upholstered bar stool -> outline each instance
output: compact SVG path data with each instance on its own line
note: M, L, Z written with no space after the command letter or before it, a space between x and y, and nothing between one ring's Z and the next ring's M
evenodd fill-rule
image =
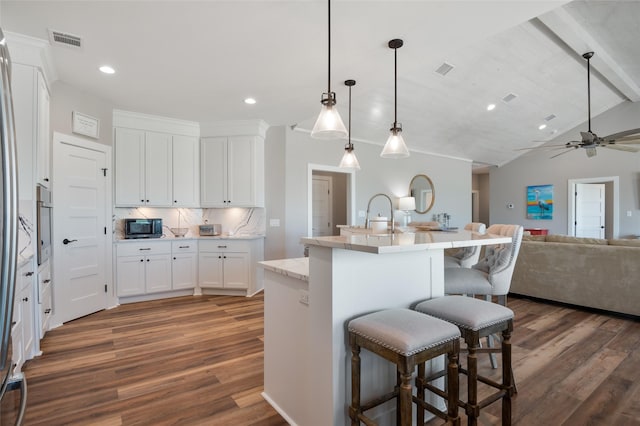
M397 425L412 426L412 401L418 403L418 420L423 419L425 409L445 420L447 424L460 425L458 413L458 360L460 332L456 326L448 322L407 309L391 309L372 313L352 320L348 323L349 339L352 355L351 366L352 401L349 410L352 425L359 425L361 421L368 425L375 424L364 412L396 397L397 411ZM447 354L447 411L442 411L430 404L412 397L412 387L411 378L416 366L423 365L427 361L443 354ZM392 392L362 404L360 392L360 355L361 347L395 364L397 373L397 384Z
M468 348L467 369L460 369L468 378L467 401L459 401L459 405L464 408L468 417L468 425L477 425L481 409L502 398L502 425L511 425L511 398L515 392L511 359L511 346L510 339L513 328L513 311L501 305L465 296L445 296L440 298L431 299L417 304L414 309L419 312L450 322L458 327ZM500 383L478 374L477 363L477 352L494 352L499 350L502 354L502 382ZM480 339L496 332L502 332L502 341L501 348L480 348ZM478 381L490 386L498 390L478 402Z
M444 255L444 264L445 268L469 268L476 264L479 260L481 251L481 246L474 246L470 247L464 247L459 249L450 255ZM486 233L486 226L484 223L476 222L466 224L464 229L482 234Z

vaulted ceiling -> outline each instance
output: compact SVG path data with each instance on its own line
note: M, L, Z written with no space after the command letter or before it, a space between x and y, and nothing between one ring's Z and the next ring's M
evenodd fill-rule
M411 150L474 160L478 164L504 165L524 152L515 150L540 144L587 120L586 61L580 56L587 51L596 51L592 63L592 113L593 117L623 102L640 100L640 1L392 1L333 0L332 5L332 49L331 82L343 120L348 118L346 79L353 79L352 140L383 145L393 118L393 51L386 46L389 39L402 38L405 46L398 50L398 121L402 123L405 140ZM116 108L203 122L223 120L261 118L271 125L296 125L298 129L311 129L320 107L320 96L327 88L327 2L311 0L201 1L0 1L0 24L3 30L48 40L50 29L82 37L81 49L51 44L57 79L113 103ZM118 71L110 76L97 71L106 62ZM445 62L454 68L444 76L435 71ZM247 106L242 100L253 96L258 103ZM486 111L489 103L497 104L493 111Z

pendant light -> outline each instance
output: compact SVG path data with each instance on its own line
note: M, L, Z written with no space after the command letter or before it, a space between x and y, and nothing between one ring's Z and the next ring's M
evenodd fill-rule
M402 124L397 122L397 49L403 46L403 40L399 39L389 40L388 47L394 49L394 122L390 131L391 133L380 155L382 158L404 158L409 156L409 152L401 135L402 129Z
M349 107L348 130L348 142L345 146L345 152L339 166L341 168L353 169L360 170L360 166L354 152L354 147L351 141L351 88L356 84L356 80L347 80L343 83L349 87Z
M331 1L328 0L328 87L327 92L322 94L321 101L322 106L321 111L311 133L311 137L319 139L338 139L347 137L347 131L336 107L336 93L331 91Z

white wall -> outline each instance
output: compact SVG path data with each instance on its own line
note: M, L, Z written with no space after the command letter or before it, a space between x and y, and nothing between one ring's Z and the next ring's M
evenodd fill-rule
M574 179L619 176L620 184L619 225L619 238L640 235L640 153L631 153L598 148L597 156L588 159L583 149L578 149L553 159L548 158L553 154L542 149L535 150L502 167L490 169L491 201L490 223L518 223L528 227L548 228L553 234L569 234L568 223L568 179ZM640 103L626 102L592 119L592 131L602 137L616 132L640 127ZM526 220L526 186L542 184L554 184L554 216L552 220ZM579 132L588 129L587 123L583 124L555 138L551 144L563 144L572 140L579 140L580 136ZM514 209L507 209L507 203L514 203ZM630 210L632 217L626 216Z
M97 140L90 138L87 139L111 146L113 130L112 121L114 104L109 101L88 94L76 88L58 80L51 85L51 130L70 135L72 134L72 112L76 111L99 119L99 139ZM76 135L79 137L86 137L82 135Z
M286 138L284 125L277 127L270 127L265 136L265 199L266 221L265 256L265 260L281 259L286 257L285 244L286 221L285 206L285 172L285 152ZM270 227L270 219L276 219L280 221L280 227Z
M389 195L397 207L397 198L408 195L410 181L415 174L426 174L432 179L435 189L435 201L433 209L425 215L413 215L413 220L431 220L432 214L446 212L452 215L451 226L463 226L471 220L471 162L411 152L410 158L397 160L383 159L378 156L383 146L354 142L356 154L362 169L355 174L355 211L365 211L370 197L379 192ZM299 257L303 255L303 248L299 239L307 234L307 220L308 163L337 167L344 152L344 141L325 141L313 139L306 133L292 130L286 126L285 173L285 201L286 230L285 253L286 257ZM372 205L372 213L379 210L388 215L388 209L381 198ZM266 164L267 176L274 171L271 165ZM364 218L358 218L356 224L364 225ZM268 191L265 197L269 198L273 195ZM387 135L381 135L382 142Z

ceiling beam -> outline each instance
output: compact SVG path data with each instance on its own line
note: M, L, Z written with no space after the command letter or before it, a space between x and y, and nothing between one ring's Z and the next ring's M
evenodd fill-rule
M560 38L565 43L580 56L584 53L590 51L596 52L590 61L591 65L595 69L625 96L631 101L635 102L640 101L640 88L615 60L609 55L606 48L602 45L581 25L576 20L565 8L561 7L538 17L539 21Z

